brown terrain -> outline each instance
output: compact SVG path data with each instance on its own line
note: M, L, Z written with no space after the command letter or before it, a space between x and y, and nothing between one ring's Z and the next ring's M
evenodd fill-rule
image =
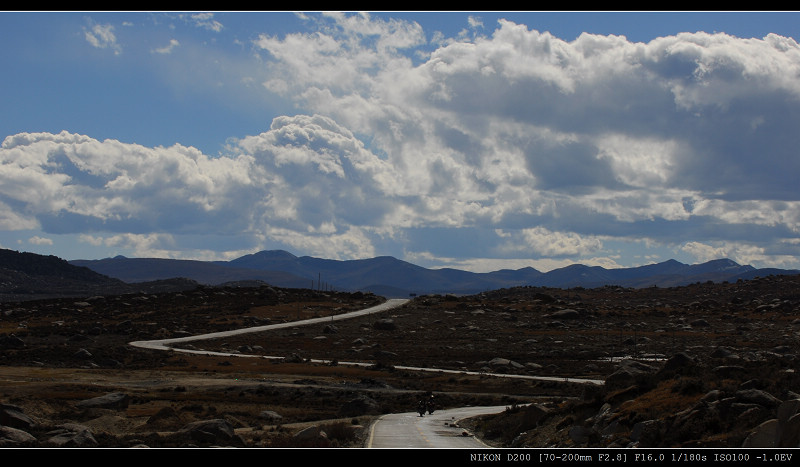
M698 283L684 287L631 289L612 286L593 289L510 288L468 296L434 295L416 297L401 307L377 315L182 344L184 348L278 357L262 358L192 354L135 348L128 342L185 336L337 314L378 304L384 299L371 294L258 287L201 287L183 291L0 302L0 447L363 447L370 423L383 413L414 411L415 401L430 391L442 408L470 405L507 405L504 413L459 422L465 431L496 447L798 447L800 436L800 378L797 358L800 302L800 276L771 276L733 283ZM459 372L416 371L406 367L442 368ZM599 379L603 384L572 382L566 378ZM554 376L550 381L513 376Z

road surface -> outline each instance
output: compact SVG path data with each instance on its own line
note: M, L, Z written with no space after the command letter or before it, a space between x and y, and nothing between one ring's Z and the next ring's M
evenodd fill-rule
M368 448L484 448L490 447L459 426L458 421L462 419L484 414L502 413L508 406L493 406L491 407L467 407L443 410L438 410L433 413L422 416L415 412L384 415L374 422L366 446Z

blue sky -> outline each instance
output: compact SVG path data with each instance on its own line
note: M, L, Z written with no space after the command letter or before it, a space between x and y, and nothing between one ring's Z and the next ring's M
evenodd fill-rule
M221 260L269 248L340 260L389 255L428 267L451 267L479 271L531 266L544 271L574 263L623 268L674 259L691 264L724 257L759 267L800 268L800 192L797 188L800 113L800 14L793 12L375 12L366 13L274 12L8 12L0 12L0 59L5 67L0 82L0 247L77 259L125 256Z

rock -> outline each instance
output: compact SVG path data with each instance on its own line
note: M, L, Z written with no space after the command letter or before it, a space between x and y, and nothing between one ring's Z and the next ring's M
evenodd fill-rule
M779 399L764 391L756 389L748 389L744 390L736 391L735 396L738 401L744 401L760 405L769 408L776 408L782 403Z
M380 413L380 405L372 398L365 396L361 396L351 400L344 404L339 410L339 415L345 417L350 417L359 416L367 414L375 414Z
M154 425L159 424L163 422L172 422L181 419L178 413L173 407L168 406L162 408L155 414L148 418L146 425Z
M373 353L373 357L377 359L391 358L395 358L399 355L396 353L384 350L377 350Z
M568 434L571 440L577 445L584 445L588 443L592 437L594 431L584 426L576 425L569 428Z
M744 367L736 365L727 365L723 366L719 366L712 369L712 371L718 376L722 378L726 378L739 377L747 374L747 371Z
M700 318L702 319L697 319L690 322L690 326L694 328L699 327L710 327L710 323L704 319Z
M734 354L729 350L723 347L719 347L713 351L710 355L711 357L716 358L727 358L732 356Z
M742 445L743 448L772 448L777 447L779 432L779 424L777 419L770 419L757 426L745 440Z
M81 359L83 360L87 360L92 358L92 354L90 352L85 349L82 348L73 354L74 359L75 358Z
M580 318L580 314L577 310L571 309L562 309L564 310L559 310L549 315L550 318L559 319L576 319Z
M606 387L610 389L621 389L636 384L642 384L647 383L646 379L652 379L651 376L657 373L658 369L654 367L632 360L626 360L621 362L616 371L607 377L605 383Z
M25 347L25 344L23 340L13 334L9 335L0 336L0 349L21 349Z
M509 368L520 369L524 368L524 365L505 358L496 357L488 362L489 366L496 369L506 367L504 368Z
M57 429L47 433L50 438L45 441L46 446L59 447L75 447L80 448L93 447L97 447L98 443L94 437L91 429L83 425L72 423L68 423L57 426Z
M111 393L101 396L77 402L75 407L84 408L96 408L119 409L125 409L129 405L130 398L127 394L119 392Z
M279 414L276 412L268 410L266 410L259 413L259 418L260 418L273 422L281 420L283 417Z
M662 424L659 420L646 420L648 421L639 422L634 425L631 432L630 439L635 442L639 442L639 447L652 447L660 440Z
M396 325L393 319L388 318L386 319L382 319L377 321L373 324L373 328L379 330L396 330Z
M22 409L16 406L8 404L0 404L0 425L25 430L32 428L34 424L33 420L23 413Z
M313 425L302 430L294 435L293 438L295 441L306 442L327 439L327 435L318 425Z
M796 448L800 447L800 414L795 414L785 422L780 424L780 439L777 447L783 447Z
M178 433L188 435L191 439L204 444L217 444L243 446L244 443L240 437L234 433L234 428L225 419L212 419L210 420L203 420L191 423L182 428Z
M800 409L800 399L792 399L782 402L779 406L777 412L779 422L783 424L791 418L798 413L798 409Z
M27 447L34 446L37 440L34 436L20 429L8 426L4 426L0 425L0 448L13 447Z
M677 372L684 374L686 369L696 365L696 361L687 354L683 352L679 352L668 359L665 363L661 371L670 374Z

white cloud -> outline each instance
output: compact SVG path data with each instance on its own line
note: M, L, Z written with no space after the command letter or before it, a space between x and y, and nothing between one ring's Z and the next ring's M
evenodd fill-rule
M28 243L35 245L53 245L53 243L52 239L38 236L33 236L28 239Z
M96 24L89 29L84 29L84 37L93 47L104 49L108 48L113 50L117 54L121 54L121 48L117 41L114 31L114 26L107 24L104 25Z
M215 32L219 32L225 27L220 22L214 19L214 13L193 13L195 14L181 15L184 19L198 27Z
M587 237L571 232L554 232L542 227L535 227L522 229L513 232L497 229L498 236L505 239L503 244L499 249L506 254L512 252L521 253L526 252L537 257L573 257L578 256L582 257L596 252L603 247L602 241L596 237Z
M179 41L175 39L171 39L168 45L167 45L163 47L154 49L152 53L165 54L170 54L176 47L180 46L180 45Z

